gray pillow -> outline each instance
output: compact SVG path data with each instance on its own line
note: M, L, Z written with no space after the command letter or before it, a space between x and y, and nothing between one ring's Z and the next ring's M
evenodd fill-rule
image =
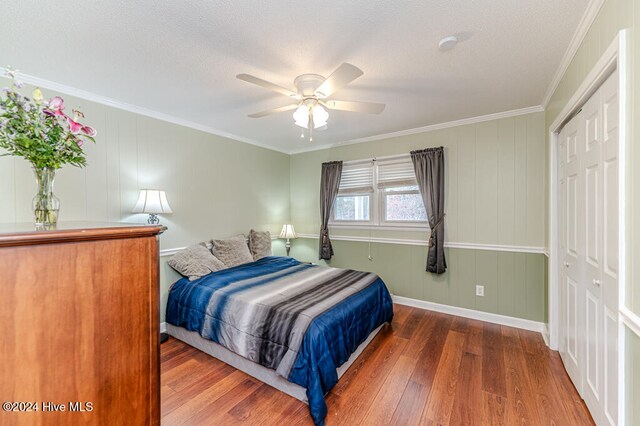
M269 231L263 232L259 232L252 229L251 228L249 236L249 248L254 260L257 260L267 256L272 256L271 237Z
M238 235L238 236L220 240L212 240L213 246L212 250L213 255L223 262L226 267L231 267L247 263L252 262L253 258L249 249L244 235Z
M187 277L191 281L213 272L226 268L223 262L218 259L209 251L204 243L190 246L180 251L171 257L167 263L180 274Z

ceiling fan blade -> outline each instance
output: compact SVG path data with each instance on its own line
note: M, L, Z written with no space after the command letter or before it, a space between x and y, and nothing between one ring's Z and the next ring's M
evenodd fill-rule
M315 91L315 95L321 98L326 98L355 79L363 75L363 71L353 65L347 63L343 63L328 77L324 81Z
M238 74L236 77L241 80L245 81L282 94L293 98L300 99L300 96L295 92L283 87L259 78L248 74Z
M366 102L349 101L331 100L321 102L328 108L335 110L349 111L354 112L361 112L366 113L377 114L381 113L385 108L386 104Z
M248 117L255 118L260 118L271 114L276 113L282 112L295 109L300 105L296 103L297 104L292 104L285 106L264 111L248 115Z

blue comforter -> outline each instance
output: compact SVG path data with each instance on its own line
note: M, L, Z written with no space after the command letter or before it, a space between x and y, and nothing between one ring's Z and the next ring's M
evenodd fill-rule
M327 411L324 395L338 382L337 370L369 335L373 330L393 318L393 307L390 295L383 281L376 274L300 263L292 258L271 256L251 263L212 273L195 281L179 280L170 290L167 308L167 323L197 332L203 337L213 341L244 357L273 370L290 381L306 388L311 414L316 424L323 424Z

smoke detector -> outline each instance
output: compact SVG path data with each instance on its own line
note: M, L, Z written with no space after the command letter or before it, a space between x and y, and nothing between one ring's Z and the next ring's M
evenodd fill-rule
M452 49L456 46L458 42L458 38L455 36L449 36L444 38L439 42L438 46L441 51L447 51Z

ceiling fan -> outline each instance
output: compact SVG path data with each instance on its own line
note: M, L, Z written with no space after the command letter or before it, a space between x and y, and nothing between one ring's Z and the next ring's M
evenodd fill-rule
M303 74L295 78L294 83L296 92L248 74L237 74L238 79L266 88L289 97L296 101L292 104L252 114L248 117L259 118L275 113L296 110L293 115L295 124L310 131L310 140L312 140L312 129L322 130L326 128L329 113L324 109L379 114L384 110L386 104L366 102L346 101L327 99L335 92L359 77L363 75L363 71L351 64L343 63L327 79L317 74Z

